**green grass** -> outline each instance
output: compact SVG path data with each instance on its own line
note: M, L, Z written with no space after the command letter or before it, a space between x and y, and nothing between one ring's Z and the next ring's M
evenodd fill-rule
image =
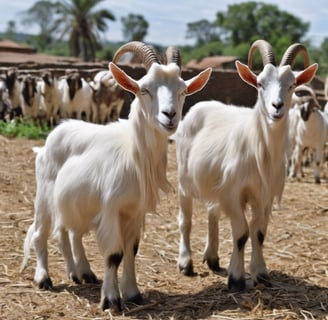
M46 138L50 131L49 127L45 125L35 125L32 121L26 122L19 119L8 122L0 121L0 134L4 135L4 136L12 138L19 137L25 137L29 139L37 140Z

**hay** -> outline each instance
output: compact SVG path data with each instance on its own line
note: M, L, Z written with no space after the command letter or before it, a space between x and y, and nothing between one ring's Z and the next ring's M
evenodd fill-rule
M237 319L290 319L328 319L328 181L323 179L321 185L314 185L311 168L306 168L304 179L287 182L281 208L273 211L264 250L267 263L273 283L273 288L253 287L248 276L247 281L247 290L242 293L228 293L226 273L215 275L202 263L202 259L207 229L207 220L204 208L199 202L195 203L194 225L191 239L196 276L189 278L178 273L176 260L178 253L179 235L176 218L178 207L176 190L163 197L156 214L147 214L145 231L137 258L137 281L145 300L143 306L126 305L122 314L113 314L108 311L102 312L99 306L101 284L91 285L76 285L67 280L63 258L59 253L55 242L49 240L49 256L50 274L55 286L54 292L40 291L33 283L35 257L33 252L25 271L20 275L19 268L22 258L22 246L27 229L33 219L33 202L35 190L34 165L34 155L30 147L44 143L20 139L1 139L0 198L0 319L119 319L216 319L220 320ZM228 267L232 247L230 224L223 216L220 220L220 262L223 267ZM103 263L91 232L84 240L87 254L94 272L102 279ZM168 178L175 189L177 185L176 178L175 147L172 143L169 147L169 169ZM248 264L250 255L250 244L247 243L245 257ZM328 178L328 169L326 165L325 172Z

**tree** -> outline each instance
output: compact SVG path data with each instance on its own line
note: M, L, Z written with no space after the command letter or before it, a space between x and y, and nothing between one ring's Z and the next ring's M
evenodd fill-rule
M70 51L72 55L77 57L82 55L83 59L86 61L94 61L96 49L101 47L99 39L100 37L99 33L107 30L106 20L115 20L115 16L110 11L105 9L95 10L95 7L104 0L62 0L57 2L56 1L57 13L58 18L55 20L56 30L60 32L59 39L63 39L68 33L69 37L68 42L69 40Z
M218 41L221 39L220 38L217 25L214 23L212 23L205 19L193 22L187 24L187 33L186 38L195 38L196 40L196 45L202 45L209 42L214 41Z
M311 50L311 58L316 62L319 64L319 68L317 74L321 76L324 80L328 75L328 37L325 37L323 41L319 47Z
M302 20L287 12L279 10L278 6L263 3L250 1L241 4L229 5L227 13L221 12L217 12L216 24L226 32L226 38L232 45L236 46L245 43L250 43L257 39L261 38L270 42L277 52L281 53L286 47L288 45L295 42L299 42L309 29L309 23L302 22Z
M126 41L143 41L148 32L148 29L149 25L142 15L133 14L129 14L128 16L120 18L123 26L123 30L122 28L123 35Z
M49 47L53 40L54 24L54 18L56 11L56 5L48 1L44 1L40 0L27 10L21 13L23 16L22 23L27 26L35 24L39 25L40 33L36 36L34 38L36 42L36 46L42 51L43 51Z
M100 48L100 33L107 30L107 20L115 21L115 16L109 10L103 9L96 10L95 7L105 0L61 0L54 2L40 0L25 12L25 23L35 23L39 24L41 30L40 35L51 37L46 41L49 41L54 37L59 41L68 38L70 51L70 55L78 57L81 56L86 61L91 61L95 59L95 55L96 49Z
M8 39L14 40L15 39L16 29L16 25L15 21L11 20L10 20L7 25L7 27L5 31L5 37Z

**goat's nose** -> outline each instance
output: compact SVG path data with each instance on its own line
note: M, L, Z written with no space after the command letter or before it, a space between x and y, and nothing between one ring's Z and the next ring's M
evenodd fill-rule
M272 105L274 108L278 110L282 108L284 104L283 102L279 102L275 103L273 101Z
M169 111L171 112L167 111L163 111L162 113L168 118L171 120L175 117L176 113L175 111Z

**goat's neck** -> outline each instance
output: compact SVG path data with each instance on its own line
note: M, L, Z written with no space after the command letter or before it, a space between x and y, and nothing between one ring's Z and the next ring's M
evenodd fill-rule
M259 171L263 181L263 186L269 187L272 184L279 179L284 166L285 156L287 148L287 141L288 125L287 121L288 117L286 116L278 121L274 122L269 121L268 118L261 109L259 105L255 105L255 117L251 120L255 121L254 127L258 136L258 142L255 148L257 149L256 156Z
M148 206L151 210L155 210L156 205L159 200L158 190L161 189L165 192L169 192L170 185L166 177L167 167L167 146L168 148L167 136L152 125L141 110L139 106L135 105L130 107L134 108L134 110L130 115L130 120L133 128L132 132L134 143L133 148L134 158L139 162L139 166L141 169L140 173L142 176L140 180L144 181L146 179L145 184L146 194L149 195L150 202Z

